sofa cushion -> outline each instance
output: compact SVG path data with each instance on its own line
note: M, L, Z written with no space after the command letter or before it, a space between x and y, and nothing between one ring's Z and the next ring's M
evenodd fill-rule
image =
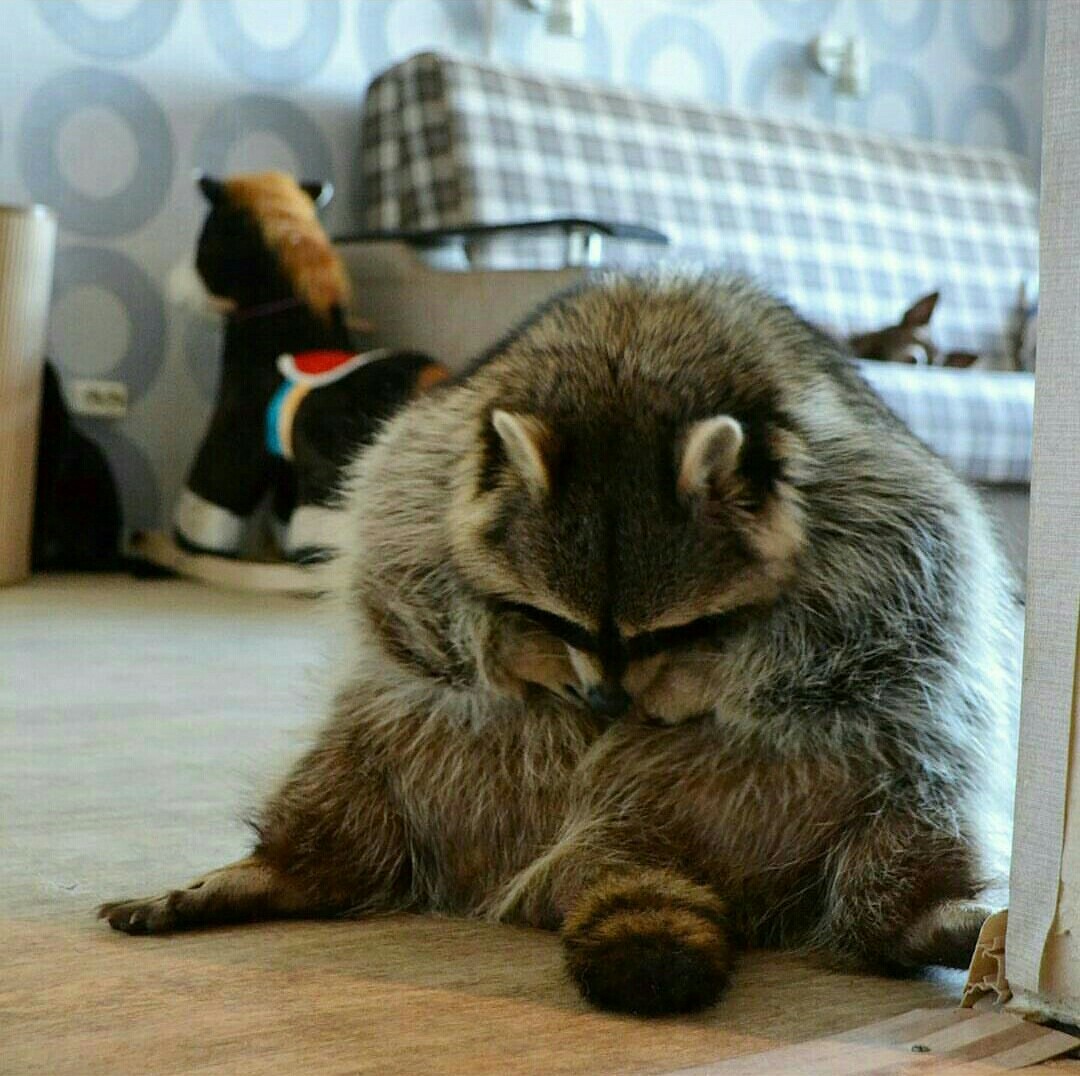
M977 371L864 360L855 360L862 377L923 442L969 480L993 484L1029 483L1031 474L1034 379L1032 374L994 371Z

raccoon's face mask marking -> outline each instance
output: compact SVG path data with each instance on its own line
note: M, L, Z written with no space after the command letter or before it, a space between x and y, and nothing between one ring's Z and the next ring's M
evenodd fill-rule
M621 717L680 656L688 656L697 645L717 647L730 624L730 617L706 616L684 624L625 637L616 631L600 637L583 626L525 604L494 601L490 604L503 630L503 640L514 674L524 681L539 684L570 700L580 702L607 718ZM531 627L513 632L514 621L524 622ZM671 709L670 704L649 715L661 717ZM702 713L702 708L695 700L693 713Z
M715 706L717 673L727 636L756 608L774 601L791 579L804 538L800 497L793 482L802 449L801 439L774 415L713 413L681 420L645 393L642 399L591 400L573 397L545 410L519 406L494 407L487 415L451 521L457 565L488 604L497 627L492 633L497 660L487 655L501 685L533 684L613 718L629 710L672 723L703 714Z
M495 606L498 643L486 652L485 667L493 687L521 698L527 685L538 686L574 704L587 708L607 720L618 718L632 710L640 716L672 724L703 715L713 708L716 697L712 677L725 632L730 628L727 617L705 617L682 626L629 639L616 661L603 661L591 642L583 649L566 641L565 632L553 634L548 627L537 627L515 607L512 611Z

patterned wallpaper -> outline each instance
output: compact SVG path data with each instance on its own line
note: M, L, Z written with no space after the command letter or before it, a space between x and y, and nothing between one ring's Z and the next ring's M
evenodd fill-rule
M6 58L0 69L0 202L44 201L59 211L61 227L49 347L65 376L118 378L128 383L131 409L122 422L84 421L84 427L105 447L120 481L129 525L164 523L205 422L214 390L218 341L215 326L180 315L165 302L165 277L174 263L191 257L203 211L189 178L196 167L216 173L272 167L333 179L340 193L327 212L330 231L347 228L354 220L353 165L363 89L374 73L397 59L428 46L482 55L485 0L4 0L0 33ZM1039 163L1045 0L590 0L583 42L549 37L540 20L505 0L497 0L490 53L495 60L790 115L948 141L1007 147ZM837 99L805 63L805 43L825 27L862 35L870 54L870 94L859 101Z

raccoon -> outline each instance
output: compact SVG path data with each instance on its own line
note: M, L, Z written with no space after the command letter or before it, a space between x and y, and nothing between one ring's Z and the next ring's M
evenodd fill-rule
M351 627L329 717L315 744L258 814L251 856L159 897L104 904L99 915L132 935L283 916L340 916L410 909L481 917L561 930L569 974L593 1004L644 1015L691 1011L716 1002L742 945L811 949L841 963L894 969L967 964L980 923L1007 879L1017 640L1009 576L977 498L876 399L836 344L775 299L743 280L611 277L554 300L465 374L400 411L354 463L345 493L336 592Z

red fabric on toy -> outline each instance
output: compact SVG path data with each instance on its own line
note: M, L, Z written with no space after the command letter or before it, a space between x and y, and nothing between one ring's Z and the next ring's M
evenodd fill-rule
M297 370L304 374L313 376L329 372L354 357L356 353L343 350L311 350L298 353L293 356Z

